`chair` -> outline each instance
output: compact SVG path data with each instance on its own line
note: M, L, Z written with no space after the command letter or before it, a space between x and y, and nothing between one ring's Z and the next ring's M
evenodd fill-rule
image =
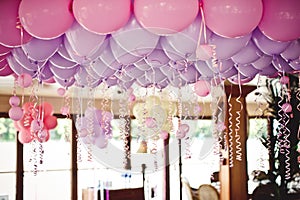
M140 188L132 188L111 190L111 189L104 190L104 200L145 200L144 192L144 188L142 187Z
M219 200L219 194L216 188L209 184L205 184L201 185L198 189L198 199L201 200Z
M188 200L198 200L198 190L194 188L191 187L188 180L184 177L181 178L182 185L184 189L186 192L186 193Z

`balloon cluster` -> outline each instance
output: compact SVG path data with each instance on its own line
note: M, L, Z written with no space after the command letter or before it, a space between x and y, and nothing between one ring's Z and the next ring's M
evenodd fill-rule
M85 111L85 112L83 116L79 116L76 120L76 126L79 136L85 144L93 144L99 148L101 148L101 149L106 147L108 143L108 138L109 140L112 136L112 129L111 122L113 118L113 114L110 112L102 110L95 108L88 107Z
M32 102L25 102L22 107L22 112L18 118L12 118L11 114L10 117L14 120L14 124L15 128L19 131L18 139L22 144L29 143L35 139L40 142L46 142L49 140L50 136L49 130L54 129L57 125L57 117L53 115L53 108L51 104L47 102L44 102L39 105L35 106ZM10 100L11 105L15 105L16 101L17 101L15 97L11 97Z
M69 87L73 85L95 87L104 82L109 86L118 85L126 89L130 88L133 83L146 87L153 85L161 89L170 85L178 87L195 82L200 79L210 81L216 76L242 84L252 80L254 76L258 74L272 77L284 72L297 72L300 68L300 19L299 15L300 7L298 0L281 1L277 0L229 0L225 1L221 0L133 0L55 0L51 1L43 0L1 0L0 5L0 76L6 76L12 74L28 74L32 77L48 83L57 82L63 87Z

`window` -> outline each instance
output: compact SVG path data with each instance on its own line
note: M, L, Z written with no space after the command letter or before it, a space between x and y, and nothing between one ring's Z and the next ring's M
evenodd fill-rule
M16 144L16 130L14 129L13 122L11 119L5 117L1 117L0 120L0 195L8 195L9 199L15 199L16 189L16 154L17 156L16 149L17 151Z

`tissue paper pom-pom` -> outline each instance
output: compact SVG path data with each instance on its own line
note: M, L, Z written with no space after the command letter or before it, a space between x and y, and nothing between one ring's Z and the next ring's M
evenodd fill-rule
M9 111L9 116L12 120L16 121L20 121L18 120L22 119L23 115L23 110L19 107L11 107Z

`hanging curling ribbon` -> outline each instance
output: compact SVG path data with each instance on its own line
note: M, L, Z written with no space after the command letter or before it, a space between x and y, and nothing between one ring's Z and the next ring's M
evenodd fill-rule
M87 109L91 110L88 112L87 121L87 125L88 137L92 138L95 134L94 125L94 110L95 106L94 99L94 90L92 86L93 78L88 74L87 73L86 80L88 84L88 94ZM91 140L88 144L88 161L92 161L92 143ZM90 68L91 66L89 65L86 67Z
M122 88L120 89L122 89L121 93L125 95L125 97L119 99L119 116L120 122L119 127L121 135L123 142L124 157L123 164L124 169L128 169L127 168L129 164L128 162L130 158L130 155L128 139L130 135L129 134L128 130L130 130L130 121L128 112L127 95L126 91Z
M231 101L231 94L232 96L231 92L228 98L228 105L229 109L228 107L229 119L228 117L229 124L228 129L229 127L228 134L228 144L229 146L228 145L229 155L229 167L233 167L234 166L233 157L233 132L232 125L233 127L233 123L232 106L233 108Z
M240 72L238 71L239 95L236 99L236 102L240 105L240 109L235 113L237 114L236 121L235 135L236 149L236 160L241 161L242 161L242 151L240 137L239 133L240 129L240 124L241 124L240 120L241 116L241 112L243 109L243 105L240 99L241 99L242 92L241 85L241 81Z

